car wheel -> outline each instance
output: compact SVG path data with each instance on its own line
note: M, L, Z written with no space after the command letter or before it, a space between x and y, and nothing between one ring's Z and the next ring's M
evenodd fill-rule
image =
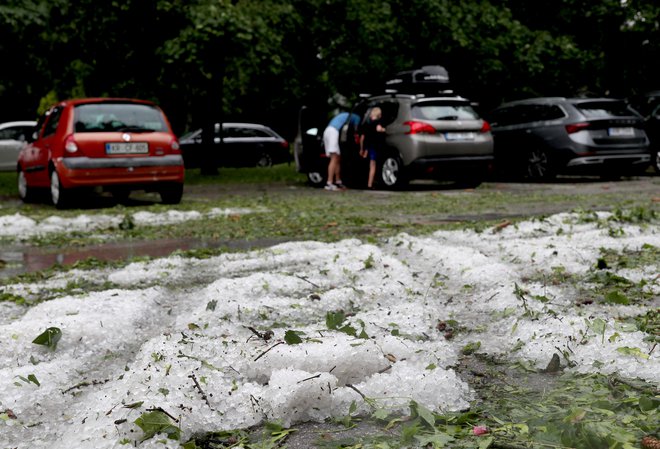
M656 173L656 174L660 174L660 150L656 150L654 154L652 155L653 161L653 167Z
M259 157L256 164L257 167L272 167L273 163L272 158L269 153L263 152L262 152Z
M59 176L56 170L53 170L50 177L51 181L50 186L50 191L51 201L54 206L59 209L63 209L69 206L71 201L71 189L67 189L62 186L60 180Z
M164 186L159 190L160 197L163 204L179 204L182 198L183 192L183 184L179 183L172 183Z
M553 179L555 175L550 158L544 150L540 149L533 149L528 154L526 164L526 175L533 180L546 180Z
M307 173L307 177L310 184L316 187L320 187L324 186L326 182L326 178L322 173L317 171L315 171Z
M29 203L34 201L35 193L34 189L28 186L26 178L22 169L18 173L18 178L17 183L19 196L21 200L25 203Z
M406 181L404 176L402 163L399 157L392 155L387 155L382 161L380 167L380 177L383 184L389 188L398 188L406 184Z

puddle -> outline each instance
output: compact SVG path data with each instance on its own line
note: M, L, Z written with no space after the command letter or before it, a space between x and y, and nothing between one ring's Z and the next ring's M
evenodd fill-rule
M39 271L50 268L56 265L70 265L85 259L94 258L104 261L115 261L128 259L134 257L148 256L156 258L168 256L178 250L206 249L226 248L232 250L246 250L271 246L288 240L283 238L278 239L270 238L269 239L247 240L213 240L191 239L167 239L133 242L119 242L87 246L80 248L67 248L31 247L15 245L0 249L0 279L9 277L24 273Z

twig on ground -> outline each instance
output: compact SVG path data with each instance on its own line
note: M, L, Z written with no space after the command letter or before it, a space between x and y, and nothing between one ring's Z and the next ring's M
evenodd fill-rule
M255 362L267 353L274 348L279 345L284 344L284 342L280 341L269 348L254 359Z
M321 376L320 372L319 374L303 379L297 382L298 383L300 383L317 378L319 378Z
M179 423L179 419L178 419L172 415L162 408L160 407L152 407L154 408L149 408L145 410L149 412L156 411L158 411L163 413L177 423Z
M213 409L210 403L206 394L199 383L194 373L188 376L188 377L192 379L194 383L196 388L201 395L202 398L205 402L209 408Z
M346 384L346 386L350 388L356 392L361 396L363 400L367 401L367 397L359 390L354 386L351 384Z
M306 277L298 275L296 275L294 276L308 283L316 288L321 288L320 286L308 280Z

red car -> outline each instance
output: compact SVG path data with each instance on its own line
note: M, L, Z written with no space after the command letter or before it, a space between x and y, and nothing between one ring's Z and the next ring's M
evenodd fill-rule
M82 191L98 187L111 192L117 199L125 199L133 189L159 192L162 202L168 204L179 204L183 193L184 166L179 144L163 111L152 102L130 99L104 98L90 98L64 101L54 106L39 119L35 132L30 141L21 151L18 158L18 189L21 199L26 202L33 199L37 190L49 187L52 203L58 208L68 207Z

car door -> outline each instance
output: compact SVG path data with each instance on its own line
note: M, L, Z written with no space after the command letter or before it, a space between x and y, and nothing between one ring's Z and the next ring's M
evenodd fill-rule
M23 126L9 126L0 130L0 171L8 171L15 170L17 162L18 153L25 143L26 139L26 134Z
M327 123L326 113L322 113L317 109L304 106L299 110L298 125L298 131L294 143L294 156L298 173L302 173L321 172L327 170L327 159L323 150L322 139L323 132Z
M57 142L57 130L63 111L63 107L57 106L51 110L49 114L45 115L43 119L44 123L36 140L32 143L27 156L24 169L27 181L32 187L45 187L50 185L48 169L52 151Z

